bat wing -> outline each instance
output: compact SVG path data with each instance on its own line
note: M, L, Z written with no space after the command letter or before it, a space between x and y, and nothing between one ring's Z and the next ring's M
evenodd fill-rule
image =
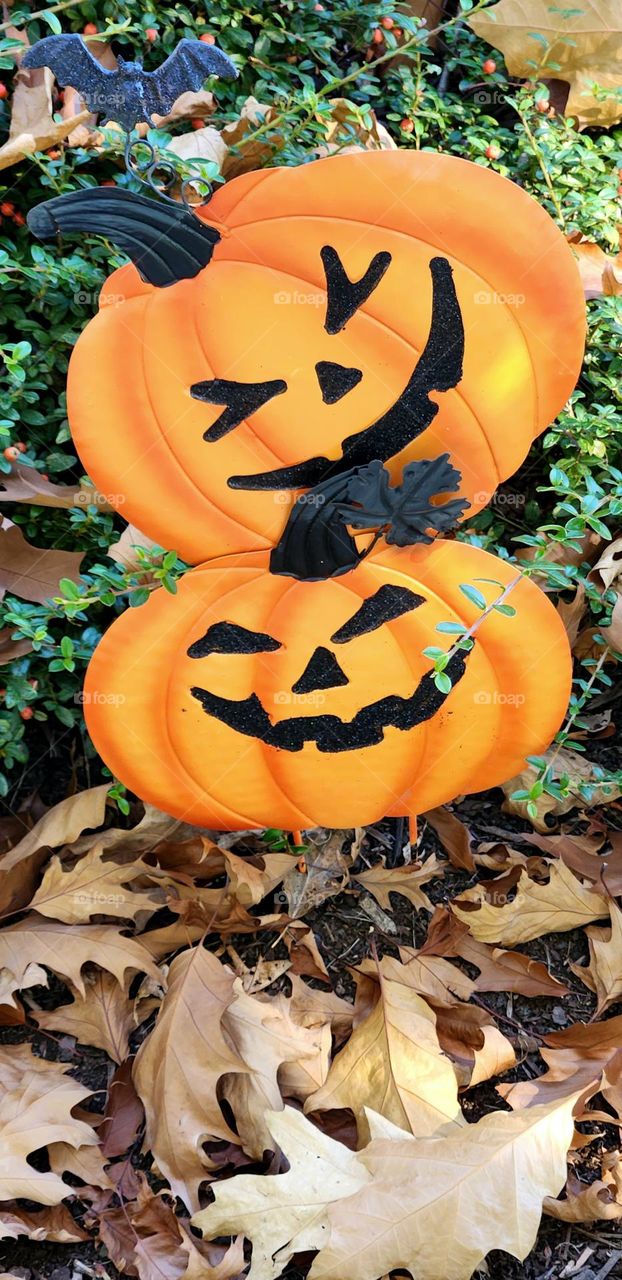
M101 111L118 72L103 68L93 56L79 34L66 35L55 35L41 39L25 53L21 65L28 68L49 67L60 85L73 87L81 94L90 109L95 112Z
M238 78L238 70L224 52L215 46L194 39L184 38L179 43L175 50L156 71L144 73L144 103L150 115L156 112L163 115L168 113L179 96L188 90L197 91L211 74L230 79Z

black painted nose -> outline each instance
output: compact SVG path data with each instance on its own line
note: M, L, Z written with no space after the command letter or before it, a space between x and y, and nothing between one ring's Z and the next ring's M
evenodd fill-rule
M354 367L347 367L330 361L320 361L315 366L322 397L324 403L331 405L336 403L359 383L362 377L362 371Z
M333 653L320 645L314 652L301 676L292 686L292 692L302 694L311 692L315 690L326 689L344 685L349 682Z

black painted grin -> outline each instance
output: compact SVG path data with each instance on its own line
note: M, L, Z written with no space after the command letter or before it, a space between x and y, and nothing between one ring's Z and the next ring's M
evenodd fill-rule
M231 476L228 480L229 488L249 490L274 490L286 488L312 488L328 477L338 475L354 467L366 465L373 460L387 461L398 454L430 426L440 407L428 397L431 391L446 391L456 386L461 379L464 348L464 332L461 314L452 278L452 270L446 258L436 257L430 263L433 291L432 318L427 342L406 386L392 406L372 424L343 440L340 457L332 460L323 456L316 456L292 465L254 474Z
M339 716L326 714L305 717L299 716L273 723L256 694L239 701L222 697L196 686L191 689L192 696L199 701L205 712L238 732L281 750L299 752L306 742L314 742L320 752L331 753L362 749L382 742L385 728L392 727L407 731L432 718L450 695L439 690L435 684L432 673L425 673L411 697L389 695L360 709L351 721L343 721ZM447 662L446 673L455 686L465 673L466 657L458 652Z

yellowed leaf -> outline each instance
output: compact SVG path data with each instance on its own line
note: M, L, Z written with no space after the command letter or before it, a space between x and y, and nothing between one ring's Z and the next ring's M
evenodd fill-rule
M272 1280L281 1275L294 1253L320 1248L327 1236L327 1214L330 1203L352 1196L370 1177L357 1156L345 1146L320 1132L305 1116L290 1107L266 1117L273 1140L272 1147L285 1151L290 1167L286 1172L274 1177L249 1175L214 1183L215 1201L191 1220L207 1239L242 1232L253 1244L252 1260L247 1280ZM350 1278L347 1267L341 1275Z
M599 245L586 239L578 232L568 238L578 266L586 298L591 299L607 295L618 296L622 291L622 253L617 254L615 258L608 255ZM581 583L577 589L577 594L581 588Z
M594 927L586 930L589 945L590 961L588 966L570 963L571 970L596 994L597 1000L596 1016L600 1016L611 1004L619 1000L622 993L622 912L614 900L610 899L609 904L611 927Z
M545 1198L544 1209L550 1216L566 1222L590 1222L598 1220L615 1220L622 1217L622 1164L619 1151L605 1153L601 1177L588 1184L581 1183L574 1174L569 1175L563 1199Z
M109 1190L113 1185L106 1171L101 1145L82 1145L75 1149L65 1141L51 1144L48 1148L48 1154L52 1171L60 1176L64 1173L69 1173L81 1179L86 1185Z
M217 1100L216 1087L222 1074L247 1072L247 1067L223 1035L222 1019L234 996L234 976L213 954L198 946L179 955L171 964L168 988L154 1029L139 1050L134 1067L134 1083L145 1107L147 1141L156 1161L175 1193L193 1210L198 1208L198 1188L208 1175L209 1163L201 1144L209 1137L235 1142L239 1141L226 1122Z
M39 914L70 924L87 924L93 915L104 915L127 919L138 919L143 926L149 917L164 905L165 897L163 889L153 885L146 889L130 889L131 882L139 877L154 875L152 869L140 861L120 864L110 859L102 860L105 850L99 841L68 870L57 856L52 859L46 870L42 883L32 900L31 905Z
M542 0L498 0L500 2L466 19L476 34L503 53L510 74L528 79L544 78L565 80L571 87L564 114L577 117L582 126L610 126L622 118L622 100L619 93L622 81L619 51L622 32L622 12L618 0L582 0L580 5L566 8L548 5ZM594 83L607 92L597 97L593 90Z
M448 1131L464 1123L458 1100L456 1076L451 1062L440 1050L433 1012L414 990L399 982L385 978L380 972L380 997L370 1013L356 1026L348 1043L335 1057L326 1082L305 1104L306 1114L336 1108L350 1108L355 1115L361 1139L367 1135L363 1108L371 1108L402 1128L423 1136Z
M26 1235L30 1240L63 1243L72 1243L90 1239L88 1233L82 1230L65 1205L60 1204L33 1212L24 1209L15 1202L8 1201L0 1205L0 1239L15 1239Z
M501 906L495 906L484 900L484 891L479 885L468 891L452 904L452 909L458 918L466 924L476 941L510 946L527 942L551 932L561 932L576 928L608 915L608 906L604 898L583 885L562 861L550 865L550 879L545 885L532 880L523 872L519 881L515 897ZM478 910L465 910L462 905L467 903L480 904Z

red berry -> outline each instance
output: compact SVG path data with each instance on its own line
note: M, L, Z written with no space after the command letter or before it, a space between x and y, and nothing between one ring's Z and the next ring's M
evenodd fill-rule
M6 460L12 462L17 460L20 456L20 450L15 446L9 446L3 450L3 455Z
M61 154L60 150L56 148L52 148L47 151L47 154L51 160L57 160L60 158Z
M12 217L15 211L15 207L12 202L4 201L0 206L0 212L3 216L8 217Z
M43 472L41 473L40 474L42 479L46 480L46 481L50 479L48 473Z
M550 101L547 99L540 99L536 104L536 110L542 114L548 113L550 106Z
M13 216L13 220L17 226L23 226L26 224L26 220L24 216L21 212L17 211Z
M0 100L8 98L8 89L5 83L0 81Z
M201 129L205 126L205 120L201 118L191 118L191 124L192 128L196 130Z
M492 75L496 70L496 64L494 60L488 57L482 64L482 71L486 74Z
M382 30L376 27L372 33L372 43L379 44L383 42L384 38Z
M27 450L27 445L21 441L15 442L15 446L19 451L21 453L25 453Z
M386 16L381 19L381 24L385 29L389 30L394 27L395 23L393 17Z
M117 185L113 179L108 179L110 180L104 180L100 185L104 187L113 187Z
M397 26L393 28L393 33L394 37L398 40L402 38L403 34L403 29Z
M488 159L492 161L496 160L500 157L501 153L501 148L496 144L491 144L486 148L485 154Z
M410 118L406 117L400 121L400 127L402 131L408 133L412 133L414 128L414 121Z
M212 45L216 43L216 39L214 35L210 33L205 33L200 36L200 40L205 43L212 44Z
M319 3L314 4L314 10L317 12L324 12L325 8L324 4Z
M93 22L89 22L84 26L83 30L83 34L87 36L92 36L98 34L98 28Z
M24 720L29 720L34 716L34 712L32 708L26 705L20 712L20 717Z
M145 29L145 36L148 41L152 43L158 40L158 31L154 28L150 27Z

